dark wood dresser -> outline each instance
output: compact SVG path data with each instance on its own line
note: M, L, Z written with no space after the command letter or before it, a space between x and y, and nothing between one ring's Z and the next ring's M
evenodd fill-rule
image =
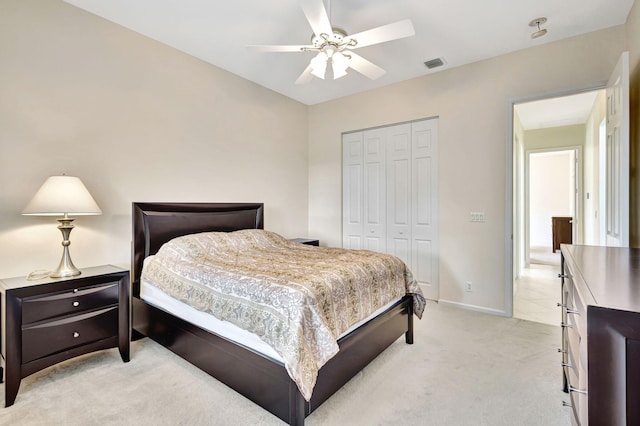
M562 255L562 346L563 384L570 400L564 403L572 407L574 424L585 425L640 425L640 249L567 245L561 247Z
M573 240L572 238L573 234L573 217L552 217L552 250L554 253L561 249L560 248L561 244L572 244Z
M2 330L2 350L6 372L5 385L5 407L12 405L16 399L21 379L52 365L83 354L107 348L118 347L123 361L128 362L130 356L129 271L109 265L83 269L81 275L65 278L46 278L30 281L23 277L0 280Z

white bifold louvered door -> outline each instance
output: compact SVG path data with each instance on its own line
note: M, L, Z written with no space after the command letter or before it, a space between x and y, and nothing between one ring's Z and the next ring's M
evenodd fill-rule
M374 251L385 252L386 248L385 221L386 216L384 206L386 171L384 150L386 143L386 132L381 129L376 129L363 132L363 150L364 172L363 180L364 190L364 207L363 211L364 227L363 231L364 239L364 248Z
M343 188L343 233L343 247L347 248L358 249L364 248L363 233L363 210L364 206L363 183L364 174L363 169L363 132L343 134Z
M438 241L437 212L438 193L437 188L437 141L438 119L429 119L343 134L343 247L354 249L367 249L392 254L402 259L409 267L429 298L435 300L439 299L437 245Z

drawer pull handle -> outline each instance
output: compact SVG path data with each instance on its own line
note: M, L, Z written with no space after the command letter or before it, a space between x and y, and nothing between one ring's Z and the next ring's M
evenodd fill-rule
M571 364L566 363L562 362L561 365L563 367L573 368L573 365Z
M78 301L74 301L73 304L74 307L78 307L80 303Z
M565 401L562 401L562 406L565 407L571 407L572 409L573 405L572 404Z
M565 324L566 323L561 323L561 327L566 328L574 328L573 325Z
M572 277L568 274L560 274L562 273L558 274L558 278L570 278Z
M569 386L569 392L574 392L586 395L589 393L585 390L583 390L575 388L570 385Z
M77 338L81 335L76 331L74 331L73 336L75 338Z
M74 288L73 291L73 293L77 293L79 290L76 288Z
M580 313L579 311L574 309L566 308L566 312L567 314L571 314L580 315Z

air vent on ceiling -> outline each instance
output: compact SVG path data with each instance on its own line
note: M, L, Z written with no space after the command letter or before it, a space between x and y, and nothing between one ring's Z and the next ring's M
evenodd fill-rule
M424 63L427 68L430 69L436 68L441 66L445 63L443 59L441 58L434 58L436 59L429 60L425 62Z

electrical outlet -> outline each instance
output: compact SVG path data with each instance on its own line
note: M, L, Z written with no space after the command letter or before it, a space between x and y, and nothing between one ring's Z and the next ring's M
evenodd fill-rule
M471 281L467 281L466 284L466 291L468 292L472 292L472 283Z

